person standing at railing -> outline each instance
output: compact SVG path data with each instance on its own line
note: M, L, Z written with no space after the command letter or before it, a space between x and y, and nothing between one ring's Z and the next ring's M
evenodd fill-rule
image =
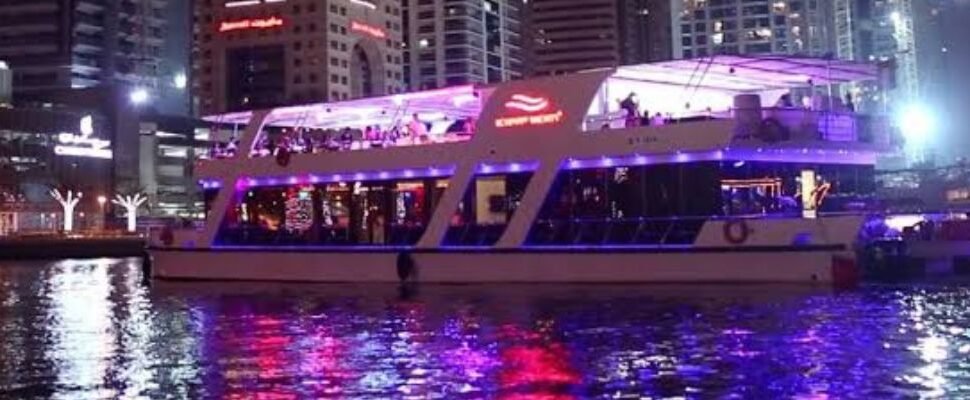
M852 94L848 91L845 96L845 104L844 104L847 110L851 113L855 112L855 103L854 105Z
M409 133L413 141L417 144L425 144L428 140L428 132L427 127L423 121L421 121L418 114L414 113L412 116L412 120L409 122L408 127Z
M639 107L637 95L632 91L627 97L619 103L621 110L625 111L625 126L628 128L639 125Z

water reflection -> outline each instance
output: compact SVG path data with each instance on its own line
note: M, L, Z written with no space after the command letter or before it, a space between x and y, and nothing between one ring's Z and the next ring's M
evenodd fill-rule
M969 397L970 393L970 289L953 285L904 288L873 287L843 294L803 287L629 286L427 286L404 300L393 285L292 285L160 282L144 288L136 260L91 260L48 263L5 263L0 269L0 398L271 398L533 399L616 398L824 398Z

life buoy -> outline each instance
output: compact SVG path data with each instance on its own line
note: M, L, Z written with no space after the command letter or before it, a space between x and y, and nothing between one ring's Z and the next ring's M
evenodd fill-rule
M745 221L740 219L736 220L727 221L723 226L723 234L726 241L732 244L737 245L745 243L751 233L751 230Z
M289 163L290 159L290 151L285 148L280 147L277 151L276 156L276 163L282 167L286 167Z

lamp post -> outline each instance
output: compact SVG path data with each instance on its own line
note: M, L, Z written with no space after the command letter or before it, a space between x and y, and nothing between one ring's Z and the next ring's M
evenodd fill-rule
M97 196L97 201L99 205L100 213L100 230L103 232L105 229L106 222L105 207L107 200L106 196L102 195Z

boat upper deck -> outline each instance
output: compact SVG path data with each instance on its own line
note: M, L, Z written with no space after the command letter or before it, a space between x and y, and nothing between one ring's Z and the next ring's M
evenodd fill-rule
M856 113L851 104L843 104L838 96L828 96L827 86L875 80L880 72L871 64L805 58L720 56L709 58L630 66L485 86L465 86L347 101L284 107L211 116L206 119L220 126L233 126L231 132L215 139L222 142L205 157L220 160L200 163L199 178L226 176L225 169L242 170L253 176L453 166L469 157L484 165L552 160L564 162L605 157L634 157L670 155L673 159L736 158L843 157L832 162L869 163L879 153L892 149L892 128L885 118ZM278 166L287 166L290 172L279 174Z

